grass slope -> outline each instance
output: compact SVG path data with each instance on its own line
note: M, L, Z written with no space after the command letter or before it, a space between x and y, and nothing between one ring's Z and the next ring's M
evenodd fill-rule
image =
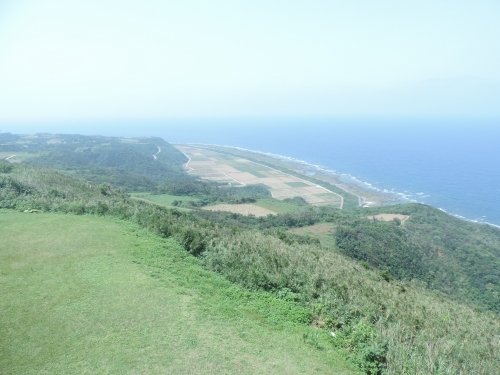
M35 215L0 211L0 343L0 373L11 374L233 374L352 373L340 359L326 346L319 350L323 337L312 328L300 323L306 313L303 309L262 293L250 293L232 285L220 277L201 268L198 260L190 256L172 239L165 240L149 233L132 224L98 217L46 214Z

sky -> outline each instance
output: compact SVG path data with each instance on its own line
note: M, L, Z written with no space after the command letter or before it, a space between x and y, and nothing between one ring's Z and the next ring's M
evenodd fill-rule
M297 0L125 1L0 0L0 123L105 120L139 120L271 117L364 117L376 116L500 118L500 2L496 0L372 1Z

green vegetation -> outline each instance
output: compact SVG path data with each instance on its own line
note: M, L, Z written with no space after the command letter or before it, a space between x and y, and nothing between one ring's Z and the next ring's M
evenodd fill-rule
M39 155L36 154L19 151L12 151L10 152L0 152L0 160L13 163L19 163L35 157ZM1 146L0 146L1 149L3 147ZM10 158L7 160L5 159Z
M266 177L265 175L261 173L261 172L266 170L267 168L256 165L252 163L243 163L239 162L229 159L229 161L225 163L229 165L230 165L236 169L241 172L246 172L251 174L257 177L262 178Z
M316 238L319 240L322 247L330 249L335 249L336 244L335 239L335 233L337 225L333 223L320 223L308 226L291 229L288 231L291 233L309 237Z
M0 207L27 213L4 222L0 228L31 228L23 218L62 217L54 215L27 215L35 212L76 214L65 221L77 220L85 228L95 222L132 228L152 246L131 247L137 237L127 237L128 244L119 243L120 255L107 256L123 266L115 271L138 275L123 265L125 261L170 290L164 296L167 302L179 284L188 295L200 296L206 292L211 296L206 304L190 306L196 313L164 326L175 334L177 325L194 326L188 321L193 317L205 331L218 332L218 321L237 331L240 319L260 322L253 337L269 337L261 329L271 329L276 336L289 335L299 347L282 347L288 353L306 344L305 354L321 359L316 366L321 371L334 353L339 353L365 374L496 374L500 372L500 323L498 316L500 309L500 231L495 228L461 221L431 207L418 204L342 210L327 206L311 207L302 199L275 201L264 186L228 187L173 174L164 180L151 178L152 188L133 197L105 182L90 182L72 176L83 176L89 164L76 167L70 163L65 173L33 166L2 163L0 167ZM281 214L258 218L229 213L198 210L201 206L220 202L235 203L253 202ZM220 357L221 350L205 345L200 349L194 343L206 343L203 333L194 328L193 335L168 344L141 328L146 340L152 337L169 350L183 350L174 343L182 342L197 349L185 355L207 357L206 353ZM9 239L7 249L27 244L26 252L54 236L52 226L44 223L45 232L40 228ZM206 371L234 372L242 349L235 343L233 352ZM111 140L98 146L123 145L144 156L153 151L141 138L133 141ZM386 222L371 220L372 216L383 213L408 215L404 225L398 220ZM26 268L17 261L0 273L1 277L19 269L24 280L34 280ZM32 320L31 311L39 313L36 296L32 294L33 308L18 308L18 315ZM32 148L56 147L58 139L46 134L44 143L38 138ZM44 303L61 300L72 293L56 288ZM0 354L0 360L14 367L14 357L30 351L22 346L18 354ZM55 284L62 273L47 266L47 282ZM104 216L127 221L117 224L94 216ZM36 282L27 281L27 293L37 287ZM172 161L172 168L180 168L183 158ZM255 354L244 366L260 360L259 354ZM17 341L29 345L25 332ZM44 326L33 322L31 333ZM17 324L15 320L7 320L1 327ZM148 353L154 353L154 346L141 348ZM31 362L16 372L23 372L36 362ZM307 373L314 372L308 366L298 368ZM116 336L118 346L128 339ZM255 338L250 341L258 347L263 344ZM149 372L133 365L134 372ZM46 254L41 261L50 262L52 258ZM113 286L112 279L106 279L107 288ZM107 264L103 258L96 258L97 263ZM135 353L125 363L134 363ZM131 167L126 173L138 176ZM175 317L183 312L172 308ZM135 348L134 338L127 341ZM81 293L75 286L75 297ZM190 363L186 358L178 363ZM85 350L79 346L75 353ZM130 288L139 296L138 289ZM121 276L110 274L118 280Z
M0 173L11 173L14 168L14 166L8 163L0 163Z
M0 143L13 142L14 142L20 139L20 136L18 135L13 134L9 133L0 133Z
M188 160L182 153L160 138L139 138L128 141L119 138L96 136L39 134L34 136L23 136L9 137L10 143L0 145L0 154L9 151L15 153L20 160L32 165L50 168L68 172L96 183L109 183L116 187L120 187L128 191L150 191L163 181L187 178L181 166ZM16 151L23 151L19 155Z
M497 374L500 368L500 354L497 338L500 334L499 320L496 314L484 312L450 300L443 295L425 289L419 280L396 282L391 272L371 268L369 264L357 264L332 249L322 248L312 239L286 233L283 229L313 224L321 221L335 223L340 227L356 220L369 226L381 224L400 228L394 223L377 223L362 217L371 211L361 210L346 212L326 207L314 208L307 205L292 213L264 218L246 218L233 214L208 213L199 211L184 213L130 198L125 194L106 185L95 185L57 172L25 166L15 166L11 173L2 175L0 206L28 212L44 211L112 216L136 223L147 230L179 243L186 252L198 257L198 264L249 290L275 296L302 311L307 311L312 328L302 333L302 340L320 353L338 350L366 374L405 374L472 373ZM417 207L432 220L439 220L440 216L429 215L437 210L419 205L386 208L415 211ZM287 327L289 317L272 315L276 324ZM410 228L414 213L405 211L410 217L403 228ZM159 257L168 252L164 246L156 250Z
M260 207L268 209L279 214L290 213L297 211L301 207L305 205L298 201L300 200L287 199L283 200L271 199L258 199L254 204Z
M188 202L191 207L200 207L208 204L225 203L235 204L246 203L253 203L260 199L266 199L271 198L271 194L267 188L263 185L249 185L241 187L231 187L223 186L213 183L191 179L171 181L158 186L155 191L160 194L172 195L181 197L188 196L198 198Z
M313 332L304 322L308 321L308 311L294 304L265 293L249 293L233 285L216 274L203 270L198 261L189 255L173 240L164 240L132 224L88 216L38 215L4 212L0 214L0 272L2 276L0 308L0 372L8 374L81 374L88 373L125 374L132 373L155 374L223 374L246 373L286 374L294 373L353 374L333 349L318 350L304 342L304 335L313 337ZM321 334L314 342L323 346L328 340Z
M303 187L307 187L310 186L302 182L287 182L286 184L290 186L291 187L298 188Z
M195 197L189 196L180 196L165 194L136 193L132 193L130 197L141 199L162 205L163 206L171 208L183 209L187 209L187 207L196 207L199 205L200 199Z

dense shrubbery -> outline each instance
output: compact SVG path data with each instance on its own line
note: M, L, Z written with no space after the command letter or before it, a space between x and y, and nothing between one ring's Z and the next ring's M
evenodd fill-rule
M8 133L0 133L0 143L8 142L12 142L16 141L20 138L19 135Z
M340 223L336 233L337 249L352 258L366 262L375 267L388 271L399 280L418 279L425 282L429 288L441 291L451 297L500 312L500 230L489 226L473 224L452 217L436 209L418 204L411 204L381 209L359 210L351 214L351 218ZM402 213L411 216L402 227L395 222L382 222L365 219L361 215L381 213L380 212Z
M152 155L148 156L138 152L128 145L117 144L117 145L102 146L96 149L87 149L77 152L70 150L59 149L51 151L39 157L28 161L32 165L46 167L63 170L77 170L82 169L87 170L87 177L92 177L91 172L95 171L99 167L108 169L112 168L130 175L141 177L157 182L184 177L184 173L179 166L166 164L157 160L153 159Z
M247 203L251 203L261 198L272 198L271 194L265 186L259 185L250 185L242 187L230 187L224 186L211 182L197 180L193 178L187 178L179 180L169 181L158 186L154 191L159 194L168 194L178 196L192 196L200 199L196 202L189 202L191 207L198 207L213 203L222 202L236 204Z
M27 164L72 172L79 176L98 183L109 182L130 191L150 191L159 183L169 180L187 178L182 166L188 160L182 153L160 138L144 138L127 142L123 142L118 138L94 136L68 135L60 135L54 136L57 143L48 143L50 136L45 137L31 138L29 146L25 151L38 152L40 156L27 160ZM11 147L20 148L16 143L0 147ZM160 147L162 152L158 153Z
M119 190L77 179L57 172L25 166L16 166L9 174L0 174L0 206L25 211L37 210L79 214L107 215L133 221L163 237L174 237L187 251L201 259L208 268L224 275L227 279L253 290L264 290L274 293L281 298L308 306L313 326L335 333L330 339L331 345L338 347L367 374L387 373L392 374L497 374L500 367L499 328L497 315L483 313L443 298L421 288L418 282L395 282L367 266L363 267L332 250L322 248L313 241L301 241L301 237L289 235L274 226L303 225L320 220L335 222L344 227L351 221L374 226L366 232L374 238L386 239L401 244L395 236L402 230L410 230L413 217L405 223L404 229L390 223L374 223L361 218L359 214L324 208L317 209L306 207L299 213L259 219L241 218L233 213L233 225L228 225L223 219L217 222L188 213L171 210L130 198ZM427 210L418 206L407 206L416 218L415 224L423 225L417 210ZM315 336L319 330L304 335L304 341L311 345L318 345ZM360 239L359 246L366 246ZM250 227L267 229L255 230Z

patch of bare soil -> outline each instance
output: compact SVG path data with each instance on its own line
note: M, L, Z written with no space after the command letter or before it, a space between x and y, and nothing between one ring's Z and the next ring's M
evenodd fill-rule
M313 225L300 228L296 228L289 230L292 233L302 235L306 234L313 235L318 235L329 234L333 233L333 228L332 224L326 223L320 223Z
M399 219L401 221L402 225L409 217L408 215L398 214L380 214L378 215L368 216L369 219L387 222L387 221L391 221L395 219Z
M218 204L220 205L208 206L202 208L206 210L217 211L222 211L231 212L248 216L251 215L258 217L264 217L270 214L276 215L276 212L260 207L256 206L252 204Z

